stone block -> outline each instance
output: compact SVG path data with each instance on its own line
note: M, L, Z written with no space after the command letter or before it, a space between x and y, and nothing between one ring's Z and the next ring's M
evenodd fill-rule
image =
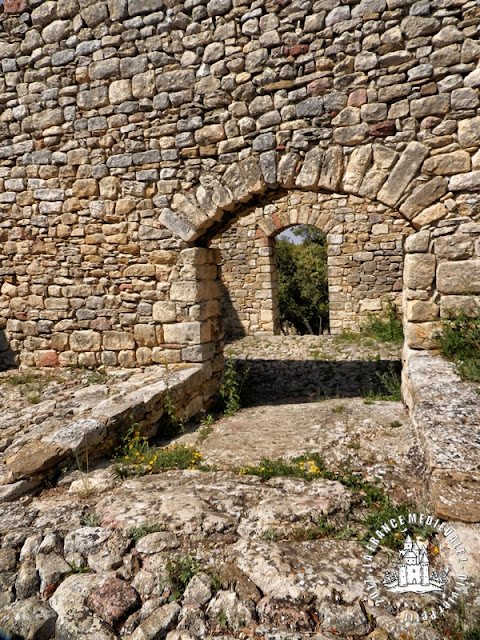
M440 262L437 271L437 290L443 294L471 295L480 293L480 260L466 260L455 262Z
M151 277L155 276L156 272L154 264L134 264L127 267L123 273L124 277Z
M412 349L431 350L436 349L437 345L436 336L441 326L439 321L437 322L424 322L420 323L408 322L405 323L405 342L408 347Z
M318 187L330 191L337 191L339 187L343 171L343 154L342 147L333 145L330 145L324 155L319 178Z
M434 250L437 257L453 260L459 260L472 257L473 253L473 241L470 236L463 234L459 234L455 235L445 236L435 239Z
M477 117L459 120L458 125L458 140L461 146L465 148L479 146L480 142L480 116Z
M209 321L205 322L184 322L172 324L165 324L163 328L164 330L164 338L166 344L189 344L187 343L200 344L211 342L211 325Z
M155 76L154 70L133 76L132 81L132 93L135 98L151 98L155 95L156 91Z
M449 181L449 189L452 191L476 191L480 190L480 170L476 170L468 173L464 173L452 176Z
M202 146L207 146L215 143L225 139L226 137L224 127L222 124L215 124L211 125L208 125L197 130L194 135L196 143Z
M412 117L421 118L432 115L443 115L447 113L450 107L450 94L438 94L440 95L429 96L416 100L412 100L410 104L410 113Z
M103 348L107 350L113 351L128 350L135 348L135 341L133 336L131 333L116 331L108 331L103 334Z
M133 98L132 87L131 81L127 79L121 80L116 80L110 83L108 90L108 98L109 102L113 105L117 105L130 100Z
M73 184L72 190L74 196L80 198L89 198L87 197L98 195L99 191L97 179L89 178L76 180Z
M119 58L109 58L109 59L96 62L92 62L89 66L89 73L91 80L101 80L112 79L119 75L120 66L119 65Z
M427 225L435 221L443 219L447 217L448 211L446 207L442 203L438 203L423 210L420 214L413 218L412 222L412 226L417 229Z
M442 295L440 303L440 314L442 318L449 318L453 316L456 316L461 313L465 313L468 316L474 317L479 313L480 307L480 296L444 295Z
M157 345L156 333L156 329L154 325L144 324L136 324L134 327L134 338L136 343L141 347L153 347Z
M427 182L419 185L401 206L400 210L408 219L412 219L416 215L424 209L435 202L447 192L447 181L442 177L439 176Z
M61 460L65 457L66 453L65 449L60 445L53 443L43 443L41 444L37 441L31 441L26 444L14 455L6 459L6 465L16 480L36 476L52 468Z
M101 345L101 334L90 330L86 330L84 331L73 331L70 337L70 349L75 352L100 351Z
M316 187L320 173L320 167L323 156L322 150L318 147L314 147L313 149L309 150L305 156L301 169L296 180L296 186L305 189L313 189Z
M439 306L432 301L409 300L411 301L407 301L406 310L406 316L408 321L413 322L426 322L435 320L439 315Z
M378 199L389 206L394 206L405 192L406 189L417 173L419 169L429 152L427 147L420 143L414 141L409 143L378 194Z
M441 154L428 158L425 161L422 168L425 173L439 175L452 175L462 173L469 172L471 167L471 157L469 153L465 151L460 150L451 153Z
M436 259L434 255L421 253L423 254L408 254L405 256L404 271L404 285L411 289L429 290L432 286L435 276Z

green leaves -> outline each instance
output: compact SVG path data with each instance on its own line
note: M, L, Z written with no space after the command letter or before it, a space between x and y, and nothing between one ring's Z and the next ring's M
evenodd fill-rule
M313 227L303 225L294 229L293 234L303 237L303 243L297 246L279 237L276 242L276 253L278 276L278 291L281 328L292 326L301 334L319 334L323 328L328 327L328 290L327 267L327 250L326 235L321 231Z

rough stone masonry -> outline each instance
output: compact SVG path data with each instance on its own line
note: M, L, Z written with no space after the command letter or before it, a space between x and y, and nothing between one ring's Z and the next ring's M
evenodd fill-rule
M480 80L479 5L473 0L365 0L340 3L336 0L143 0L5 0L0 22L0 364L145 366L151 363L201 362L213 380L222 368L218 265L221 257L209 242L257 202L296 190L318 194L316 220L322 220L323 203L334 197L363 198L366 221L374 214L380 226L392 210L399 221L398 241L412 229L404 244L405 261L403 291L407 350L431 350L440 318L452 310L473 309L480 296ZM361 270L373 252L357 249L358 238L342 256ZM258 241L268 247L273 230L291 224L274 217L255 233ZM327 229L337 247L349 241L336 222ZM349 264L338 264L339 288L348 282Z

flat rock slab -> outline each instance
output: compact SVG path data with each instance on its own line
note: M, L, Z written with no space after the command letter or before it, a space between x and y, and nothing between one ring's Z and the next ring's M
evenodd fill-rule
M349 399L340 398L313 403L272 405L268 407L252 407L244 409L227 419L223 417L213 425L210 435L204 441L198 442L199 431L185 435L178 440L187 444L196 444L207 463L222 469L240 468L248 464L258 464L263 457L291 459L308 451L320 453L329 468L340 469L347 463L352 471L361 472L372 478L379 478L399 500L411 500L421 495L425 487L424 475L425 463L419 442L413 430L405 407L399 402L378 401L373 404L366 404L362 398Z
M169 530L184 533L209 533L237 530L240 535L260 535L274 526L290 528L297 523L308 524L316 523L322 516L332 513L346 513L351 505L350 492L338 482L320 479L309 482L299 479L279 478L266 482L255 476L241 476L228 472L173 471L157 476L149 476L125 481L118 490L98 503L96 508L104 526L112 526L124 528L152 524L152 518Z

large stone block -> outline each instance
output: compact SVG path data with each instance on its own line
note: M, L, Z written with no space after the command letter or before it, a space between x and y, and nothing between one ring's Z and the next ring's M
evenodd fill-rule
M372 159L373 152L371 143L367 145L358 147L352 152L345 172L343 178L343 187L346 192L355 194L359 192L360 187L367 169Z
M409 143L399 160L391 172L389 177L379 192L377 197L380 201L389 206L394 206L404 193L411 181L415 176L429 152L427 147L420 143L414 141Z
M72 351L79 352L100 351L101 345L101 334L90 330L83 331L73 331L70 337L70 347Z
M126 332L112 331L108 331L103 334L103 348L106 350L117 351L135 349L135 342L134 338L132 334Z
M328 148L324 155L318 183L319 188L328 190L329 191L337 191L339 187L343 171L343 152L341 147L332 145L328 147Z
M463 234L458 234L456 235L444 236L435 240L434 250L437 257L453 260L459 260L472 257L473 253L473 241L470 236Z
M480 116L477 117L464 119L458 121L458 139L461 146L466 148L470 147L479 146L480 142Z
M426 322L435 320L439 314L439 308L437 304L432 301L410 300L412 301L407 301L406 310L406 316L408 321L415 322Z
M162 323L171 323L176 321L176 306L174 302L166 301L163 301L153 304L152 315L154 321Z
M184 322L173 324L164 324L164 338L166 344L203 344L211 341L211 325L209 321L204 322Z
M443 219L447 217L448 211L446 207L442 203L438 203L425 209L412 220L412 226L417 229L427 225L435 221Z
M469 295L480 293L480 260L466 260L455 262L441 262L438 267L437 272L437 288L440 293L446 294Z
M437 322L424 322L420 323L408 322L405 323L405 342L407 346L412 349L431 350L436 349L437 343L436 335L440 329L441 325L439 321Z
M480 170L472 171L472 172L455 175L452 176L449 181L449 189L452 191L476 191L480 190Z
M421 253L423 254L407 254L405 258L404 273L404 283L407 288L414 289L426 290L430 289L433 283L435 276L436 259L434 255Z
M471 165L471 158L469 153L465 151L460 150L450 153L437 155L429 158L424 162L423 169L424 173L439 175L452 175L470 171Z
M447 181L442 177L439 176L427 182L421 184L416 188L414 190L411 196L401 205L400 210L408 219L412 219L417 214L427 207L435 202L447 192Z

